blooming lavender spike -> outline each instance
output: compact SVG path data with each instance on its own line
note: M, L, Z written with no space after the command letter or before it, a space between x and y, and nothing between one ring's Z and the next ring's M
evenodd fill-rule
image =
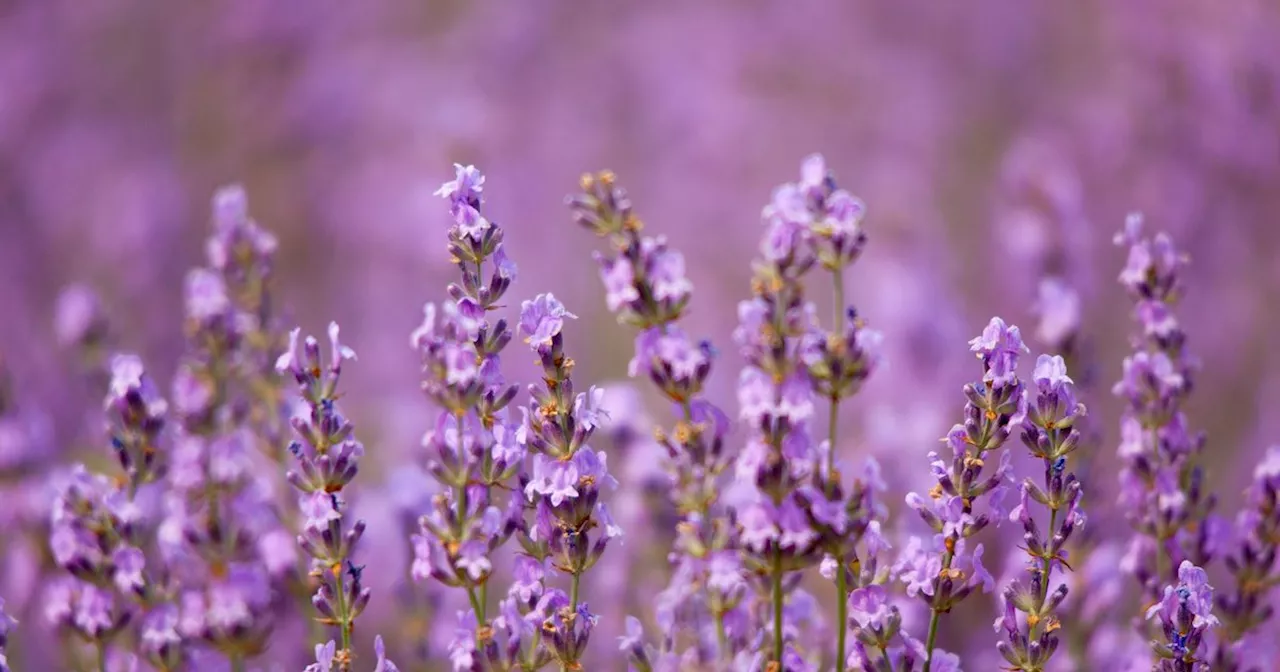
M837 591L837 672L845 670L847 646L846 608L849 589L869 583L876 574L876 553L865 548L860 555L858 544L882 512L874 497L874 486L859 479L846 486L837 467L839 412L841 402L854 395L880 365L881 334L867 328L854 307L844 304L844 270L859 257L867 239L860 225L865 209L862 202L843 189L839 189L822 156L814 154L803 161L800 182L780 187L777 193L788 201L788 207L781 207L777 201L764 212L772 229L788 226L791 219L805 224L800 234L808 243L814 256L832 275L834 304L829 329L813 324L801 343L801 355L814 396L829 403L827 442L820 452L825 452L825 464L814 473L814 485L799 492L807 516L823 538L824 564L835 564L823 575L834 580ZM754 322L760 315L759 304L744 307L741 314ZM790 202L798 196L802 203Z
M1231 591L1219 594L1215 603L1223 625L1213 643L1212 655L1207 658L1213 669L1228 672L1241 672L1258 659L1248 653L1259 641L1269 638L1264 627L1274 615L1272 600L1276 585L1280 585L1280 564L1276 561L1280 553L1280 446L1272 446L1255 469L1253 481L1248 490L1246 507L1238 515L1236 523L1238 542L1224 562L1234 581Z
M632 377L647 377L677 410L678 422L672 431L657 431L657 440L667 449L664 467L669 477L671 501L681 517L671 558L674 568L669 585L658 595L659 612L676 617L696 633L699 645L689 653L705 662L728 660L734 651L746 646L747 632L735 632L726 623L745 608L746 581L735 552L728 550L730 522L718 500L729 458L724 449L730 420L706 398L702 388L711 371L716 352L709 342L695 342L676 326L691 297L692 283L685 277L683 257L662 238L642 236L643 225L632 210L631 201L612 173L583 176L581 194L566 199L576 222L611 240L614 253L595 255L606 292L606 305L622 322L639 328L629 372ZM628 623L628 655L639 668L677 656L673 651L649 650L638 640L640 633Z
M525 529L521 539L525 552L540 562L549 561L557 570L570 576L571 588L569 595L557 590L545 590L532 612L541 623L546 648L565 670L578 669L597 618L579 598L581 576L597 563L611 541L622 536L601 496L605 487L616 488L617 483L607 470L607 455L588 445L601 416L583 393L574 394L571 373L575 363L564 354L563 319L572 315L552 296L546 293L522 304L521 331L542 364L544 387L530 386L531 400L520 435L534 462L532 476L521 476L525 494L536 515L533 527Z
M1159 658L1157 664L1151 669L1163 672L1208 672L1211 668L1200 656L1203 642L1209 629L1218 625L1219 621L1213 613L1213 588L1209 585L1205 571L1185 559L1177 570L1178 582L1175 586L1165 586L1161 600L1146 611L1147 620L1158 618L1164 637L1163 641L1153 641L1152 645Z
M340 671L347 672L351 664L351 639L355 621L369 603L371 590L364 586L362 574L364 567L353 562L354 552L366 528L364 520L350 521L348 500L344 491L356 474L365 449L354 437L352 424L339 411L336 401L343 361L354 359L356 353L340 342L336 322L329 327L330 353L327 364L322 358L318 341L309 335L302 343L301 354L297 348L297 329L292 337L293 347L278 360L277 367L295 378L306 412L293 418L295 438L289 449L299 465L286 476L300 497L300 506L307 518L297 542L312 561L312 575L319 581L312 600L322 623L337 626L340 634L340 647L334 655Z
M1185 337L1173 311L1182 293L1182 269L1186 261L1166 234L1143 238L1141 216L1130 216L1124 232L1116 238L1118 244L1129 246L1129 258L1119 280L1131 296L1139 329L1134 339L1134 353L1125 359L1123 377L1112 390L1126 402L1122 422L1120 501L1133 528L1142 535L1135 538L1130 548L1137 577L1148 599L1158 599L1161 586L1173 578L1171 573L1184 559L1203 566L1210 561L1220 545L1223 523L1211 514L1217 499L1204 485L1206 475L1197 460L1205 445L1204 435L1191 432L1182 408L1191 390L1195 365L1184 349Z
M827 549L837 549L843 557L850 524L843 502L827 500L837 481L822 452L809 433L815 389L831 392L834 388L815 383L805 358L815 331L812 306L804 297L803 278L817 257L804 246L815 235L811 227L818 213L810 209L799 185L782 185L775 193L774 203L763 211L767 231L752 283L754 298L739 304L740 324L733 335L747 364L739 377L738 394L741 415L750 432L747 446L737 459L737 480L748 493L746 504L737 512L738 532L747 571L758 578L759 610L770 615L764 620L772 633L761 641L757 651L772 668L784 668L800 643L788 639L785 612L796 572L820 563ZM820 376L830 373L818 367ZM841 394L849 391L842 383ZM775 246L774 239L786 241Z
M137 355L116 355L111 362L111 380L105 405L112 447L127 477L130 492L136 492L139 487L155 480L163 475L163 463L158 460L159 455L157 444L165 425L168 407Z
M1077 477L1067 469L1068 458L1079 445L1080 435L1076 425L1085 412L1084 406L1076 402L1072 379L1067 376L1066 365L1060 356L1039 355L1033 374L1035 389L1026 391L1022 439L1032 456L1044 464L1043 486L1028 479L1022 484L1020 504L1010 513L1010 519L1020 521L1024 528L1023 547L1028 555L1026 584L1015 579L1003 591L1003 615L995 624L996 631L1007 638L996 645L1011 669L1037 672L1045 669L1058 646L1057 631L1062 624L1056 610L1067 595L1067 585L1055 582L1054 569L1065 567L1065 547L1073 532L1085 523L1079 505L1082 489ZM1050 510L1048 526L1044 531L1036 521L1032 507L1033 501ZM1015 612L1026 614L1021 619Z
M964 422L953 427L943 441L951 451L950 460L930 452L931 467L937 483L925 499L916 493L908 495L907 502L934 532L933 540L929 543L914 539L894 569L911 594L916 593L928 604L931 614L922 667L927 672L932 669L939 618L979 588L989 592L992 582L982 563L983 544L969 547L967 541L994 521L998 526L1005 516L1003 505L1011 478L1010 455L1003 453L996 471L985 477L983 471L995 452L1003 446L1013 428L1013 419L1023 413L1024 395L1016 370L1019 357L1026 349L1018 329L995 316L978 337L970 341L971 349L983 363L982 380L965 385ZM977 505L985 500L987 512L979 512Z
M503 617L491 618L487 596L496 552L523 523L523 493L514 481L525 465L526 446L520 441L521 428L510 416L508 406L517 394L517 386L507 384L501 374L500 353L514 337L505 320L490 321L487 314L497 307L515 278L516 266L505 254L502 228L480 215L483 176L473 167L455 166L457 177L436 192L450 201L455 224L449 231L450 249L462 280L447 287L452 302L424 307L424 323L411 335L411 343L423 359L423 391L439 410L435 426L423 439L429 475L441 486L413 539L413 578L430 578L448 587L464 588L471 607L451 648L456 669L471 669L487 659L495 666L511 665L526 654L530 660L539 655L522 629L504 621L515 650L491 646L490 637ZM571 317L545 301L546 337L557 328L551 322ZM498 496L513 491L504 502Z

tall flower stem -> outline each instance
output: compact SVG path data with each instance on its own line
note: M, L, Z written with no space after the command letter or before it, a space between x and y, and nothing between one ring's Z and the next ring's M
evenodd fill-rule
M930 620L926 642L926 657L923 667L923 672L930 672L935 649L941 613L940 609L934 608L931 611ZM944 572L951 567L953 556L952 552L947 552L942 559L942 567Z
M837 672L846 672L847 622L847 603L849 596L846 571L843 565L843 558L838 558L839 567L836 572L837 598L837 617L836 621L837 635L836 666ZM838 487L838 480L835 476L836 472L836 452L840 396L833 391L830 397L830 407L828 429L828 473L832 475L829 495L834 495ZM833 307L834 333L839 334L844 332L844 286L843 269L839 267L832 270L833 286Z
M772 602L774 626L773 639L774 660L778 662L780 669L783 658L784 648L783 607L784 600L783 587L783 571L781 551L775 551L775 557L772 580Z

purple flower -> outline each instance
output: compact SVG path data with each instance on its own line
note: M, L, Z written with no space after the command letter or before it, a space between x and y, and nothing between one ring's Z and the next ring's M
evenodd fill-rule
M692 284L685 276L685 265L683 255L676 251L665 249L654 254L650 261L649 280L652 286L655 299L659 301L679 302L686 299L688 295L692 290Z
M470 672L475 664L475 656L477 652L475 644L475 635L478 623L475 613L469 610L464 612L458 612L457 618L458 622L454 637L449 645L449 656L454 672Z
M145 566L145 558L141 550L133 547L122 547L114 552L112 559L114 570L113 580L117 589L126 594L139 591L143 588L145 580L142 573Z
M322 490L318 490L303 496L300 502L305 519L305 527L310 530L321 531L326 530L331 522L341 520L342 516L337 509L336 496Z
M78 630L92 638L99 637L108 631L113 626L114 620L112 615L114 608L112 594L89 584L80 584L74 607L73 621Z
M849 617L858 623L859 627L868 628L882 627L891 612L887 591L880 585L871 585L854 590L850 593L848 601L849 607Z
M575 462L563 462L547 458L540 454L534 456L532 479L525 487L525 494L532 502L536 496L544 496L548 498L552 506L558 506L567 499L576 498L579 494L576 488L579 477L578 468Z
M223 317L231 307L231 303L224 280L221 275L209 269L198 268L190 271L185 280L185 301L188 318L202 323Z
M460 548L456 562L457 566L466 571L473 581L479 581L491 571L492 566L488 557L488 543L478 540L471 540L463 544Z
M1023 342L1018 327L1006 325L1000 317L994 317L984 329L981 335L969 342L972 351L982 358L987 370L982 379L996 388L1001 388L1015 378L1018 358L1021 353L1030 351Z
M384 642L381 635L376 635L374 645L377 661L373 672L399 672L399 668L393 662L386 658Z
M455 202L480 202L485 176L473 165L464 165L454 163L455 179L444 183L439 187L433 194Z
M606 303L610 311L615 312L639 299L640 295L635 286L635 276L632 264L626 257L617 257L612 259L600 258L600 275L606 291Z
M1165 586L1163 599L1148 609L1146 613L1147 620L1158 615L1163 621L1176 622L1180 611L1184 609L1193 616L1192 627L1199 629L1218 626L1218 620L1213 613L1213 589L1208 583L1207 575L1204 570L1188 561L1184 560L1178 570L1178 584L1174 586Z
M1061 278L1051 277L1042 279L1038 287L1038 296L1036 304L1036 312L1039 317L1036 333L1037 338L1043 343L1053 348L1059 349L1065 346L1076 334L1080 327L1082 309L1080 295Z
M525 336L526 342L536 349L549 348L552 344L552 339L561 332L565 319L576 319L576 315L567 311L563 305L551 293L539 294L535 299L523 302L520 317L520 330Z
M333 669L333 665L336 652L336 643L332 640L322 644L316 644L314 649L315 655L315 662L306 667L305 672L331 672Z

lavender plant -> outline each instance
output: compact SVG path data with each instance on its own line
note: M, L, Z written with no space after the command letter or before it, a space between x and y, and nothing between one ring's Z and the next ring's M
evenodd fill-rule
M586 177L568 202L574 221L606 241L596 260L608 310L636 331L628 375L648 380L675 417L647 442L637 394L609 404L569 353L574 314L550 292L520 302L517 318L502 319L516 275L504 228L487 218L484 175L463 164L439 190L453 220L444 237L456 276L443 303L428 303L410 341L421 362L421 387L431 405L421 452L426 476L389 479L388 494L374 489L381 451L366 451L339 402L343 367L356 356L331 323L326 353L318 338L282 332L272 289L277 241L250 219L242 190L219 191L205 266L190 271L184 286L184 345L167 401L137 356L113 352L99 305L81 290L67 293L58 315L60 338L94 370L105 363L105 416L112 461L98 471L82 464L57 477L46 533L49 558L60 571L38 603L64 641L58 670L249 670L284 665L310 672L395 671L382 638L357 635L400 613L369 601L389 557L408 558L403 574L431 583L436 624L406 617L399 628L423 643L424 664L468 672L604 669L785 672L946 672L993 667L1039 672L1072 666L1184 671L1268 669L1268 637L1280 575L1280 449L1271 449L1257 467L1233 532L1218 517L1202 463L1203 436L1190 432L1185 407L1195 369L1174 311L1183 292L1185 261L1165 234L1143 238L1136 218L1116 240L1130 249L1122 280L1140 327L1115 392L1123 399L1120 498L1133 533L1117 533L1100 514L1084 538L1083 496L1102 468L1083 425L1087 389L1071 378L1087 365L1079 345L1089 329L1077 296L1063 283L1042 283L1038 335L1046 348L1025 379L1018 373L1027 349L1018 328L996 317L968 344L981 362L981 379L964 386L964 414L943 439L950 454L928 453L930 486L904 498L928 528L923 536L896 536L880 493L919 470L869 459L850 479L839 458L851 444L849 399L880 380L882 338L845 299L846 275L866 247L862 203L838 185L820 155L803 160L798 181L780 186L763 212L764 235L732 338L744 363L736 384L742 440L735 451L734 423L717 405L712 376L717 349L685 334L694 294L682 254L661 237L647 234L626 192L610 172ZM995 648L947 613L984 608L969 597L995 588L985 550L1006 546L1014 558L1000 591ZM654 552L669 552L666 583L645 611L612 584ZM21 479L41 468L41 458L12 449L10 387L0 392L0 470ZM1145 608L1132 622L1115 608L1116 546L1127 543ZM522 389L505 378L503 354L517 335L530 348L539 381ZM399 522L389 536L404 545L393 555L354 513L376 517L381 498ZM0 604L0 672L9 672L13 623ZM834 306L826 316L812 302L817 270L830 282ZM618 549L623 529L608 505L621 503L627 527L650 548ZM633 475L639 445L664 453L663 464ZM641 513L639 490L666 495L662 512ZM825 632L821 595L832 597L835 633ZM1016 460L1033 465L1013 494ZM606 406L627 416L605 432ZM1004 448L1017 431L1028 456ZM1019 523L1016 536L995 530L1006 520ZM301 612L289 602L290 591L307 599ZM1231 579L1215 592L1210 578Z
M334 665L343 672L352 670L352 638L355 621L369 603L372 591L362 583L364 566L354 563L355 551L366 529L364 520L352 521L346 489L358 472L358 462L364 454L364 446L354 438L352 423L341 414L336 404L342 363L356 358L355 351L339 342L339 325L331 322L328 329L330 349L327 365L322 359L319 342L310 335L299 343L299 328L290 332L290 348L277 360L277 370L292 374L305 407L292 421L295 437L288 449L297 459L297 468L288 472L287 479L300 495L299 506L305 518L297 543L311 560L311 575L317 582L312 601L321 623L338 628L340 642L335 650L331 642L317 652L317 665ZM333 655L331 660L323 661L320 651Z
M906 500L935 534L929 542L913 536L893 569L909 595L924 600L931 614L922 654L924 672L934 669L935 645L941 618L978 589L990 591L995 581L983 565L984 545L968 541L994 521L997 526L1005 516L1006 489L1012 476L1009 452L1001 453L999 465L990 475L982 475L987 463L1006 442L1016 425L1015 420L1026 413L1023 386L1016 372L1019 356L1027 350L1018 328L995 316L970 346L983 364L982 380L965 385L964 423L954 425L943 441L953 452L950 461L930 452L931 468L937 482L926 499L913 491ZM988 511L975 514L984 498ZM903 669L912 669L909 660Z
M179 597L180 634L190 646L206 646L222 654L237 671L267 648L280 606L278 595L296 587L297 550L292 530L273 493L285 477L275 460L278 448L267 448L278 432L282 395L277 375L264 373L263 354L272 351L266 283L276 242L247 218L244 193L235 187L222 190L214 199L215 231L207 246L209 267L189 271L185 285L187 346L173 384L174 409L178 422L161 539L168 566L173 567L183 588ZM161 648L148 653L175 666L182 652L166 629ZM161 624L174 618L164 613Z
M1226 566L1233 579L1231 591L1218 594L1215 603L1223 624L1212 643L1212 654L1206 657L1211 669L1231 672L1262 669L1263 661L1268 659L1265 626L1274 615L1275 586L1280 585L1280 564L1276 561L1280 553L1280 445L1269 449L1254 472L1254 480L1248 489L1246 506L1238 515L1236 523L1236 542L1225 559Z
M1158 618L1164 641L1153 641L1152 645L1159 657L1152 669L1159 672L1208 672L1212 669L1200 656L1205 637L1211 628L1218 624L1218 619L1213 614L1213 588L1209 586L1205 571L1184 559L1177 571L1177 585L1165 586L1161 600L1147 610L1147 619Z
M1010 514L1023 525L1025 550L1029 557L1026 584L1016 581L1005 587L1003 594L1003 613L996 623L997 632L1003 631L1007 641L998 642L998 649L1011 668L1028 672L1044 670L1058 647L1058 630L1063 626L1057 611L1069 592L1066 583L1055 583L1053 571L1068 568L1066 546L1074 531L1084 525L1085 519L1079 505L1083 487L1075 474L1068 470L1068 459L1079 446L1080 433L1075 424L1085 415L1085 407L1076 400L1073 381L1068 377L1064 360L1059 356L1040 355L1033 374L1036 390L1027 390L1026 409L1022 425L1022 439L1032 456L1041 462L1044 470L1043 487L1028 479L1021 485L1021 502ZM1032 500L1049 510L1048 528L1043 532L1033 512Z
M430 577L447 586L465 589L471 610L463 619L469 624L450 651L456 670L516 665L524 623L499 619L513 648L495 646L488 610L488 592L493 569L492 555L523 523L522 497L513 493L503 507L497 497L502 491L516 489L511 480L524 468L525 448L519 437L519 426L510 420L507 407L516 396L518 387L506 384L501 374L499 354L513 337L504 319L490 324L487 314L496 308L515 278L516 267L505 254L502 229L480 214L484 177L474 167L457 165L455 180L442 186L436 193L449 200L454 222L448 233L450 254L463 280L447 288L454 302L441 305L426 304L424 323L412 334L412 344L422 356L425 379L421 388L440 410L434 429L424 437L430 475L440 484L442 494L433 499L430 512L421 519L421 533L413 538L415 553L413 572L416 579ZM493 264L486 277L485 262ZM504 605L504 616L513 605Z
M662 238L642 236L643 225L632 209L630 198L611 172L583 176L581 193L567 199L574 221L611 243L610 254L596 253L608 307L620 322L640 329L628 372L631 377L646 376L676 409L679 418L673 430L656 432L658 440L666 449L669 497L680 518L672 556L672 581L659 599L658 620L664 630L688 629L697 637L691 656L705 664L727 661L744 648L749 637L743 597L747 585L731 536L731 524L720 501L721 476L731 462L724 446L730 423L726 415L706 398L703 388L710 375L716 352L710 341L693 342L677 325L690 300L692 285L685 275L683 256ZM655 658L675 658L676 637L666 636L661 652L652 652L641 643L641 623L629 620L621 648L639 670L652 669Z
M50 545L55 562L69 574L50 586L45 597L45 617L92 647L92 659L83 663L91 669L106 670L109 648L119 642L123 652L140 653L137 642L149 640L157 617L163 620L165 581L161 568L147 566L146 542L154 533L154 520L145 519L138 495L163 477L166 469L160 443L170 408L136 356L120 354L111 359L112 378L105 404L107 431L120 474L114 479L91 473L82 465L76 465L60 486L52 507ZM170 650L157 651L159 669L167 669Z
M1184 559L1200 566L1208 563L1224 545L1225 523L1211 516L1217 497L1206 488L1204 471L1197 461L1205 445L1205 435L1193 432L1182 408L1192 388L1195 365L1185 351L1185 336L1174 311L1183 291L1183 267L1187 261L1165 233L1143 239L1141 215L1130 215L1115 244L1128 247L1128 260L1119 280L1134 301L1133 311L1140 330L1133 340L1134 353L1125 359L1123 376L1113 391L1127 402L1121 422L1121 504L1139 534L1130 541L1129 560L1148 600L1160 599L1160 587L1171 580Z

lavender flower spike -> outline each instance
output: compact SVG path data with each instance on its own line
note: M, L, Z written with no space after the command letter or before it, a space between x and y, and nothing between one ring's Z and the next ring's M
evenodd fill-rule
M1176 586L1166 586L1160 601L1146 611L1146 619L1158 618L1163 632L1164 641L1153 641L1152 646L1160 659L1152 669L1161 672L1208 672L1213 668L1199 656L1207 629L1217 626L1219 622L1213 611L1213 589L1208 583L1204 570L1184 560L1178 569L1178 582Z
M955 425L943 440L951 450L950 460L930 452L932 470L937 482L926 498L912 492L906 500L934 532L931 542L916 539L894 568L911 595L919 595L929 606L931 614L925 649L924 672L932 669L939 618L979 588L988 592L994 583L982 563L984 547L980 542L970 549L967 542L993 521L999 525L1006 516L1004 506L1011 475L1010 454L1004 453L994 474L982 475L994 452L1003 446L1012 431L1014 418L1022 413L1025 402L1023 386L1016 373L1018 358L1027 351L1018 328L995 316L979 336L969 342L972 350L983 364L982 380L965 385L964 423ZM977 505L985 499L988 512L979 512Z
M1061 582L1054 591L1054 568L1065 567L1065 546L1075 530L1083 526L1085 517L1078 506L1082 490L1077 477L1067 470L1068 458L1080 444L1080 434L1075 424L1085 415L1085 406L1076 402L1073 383L1060 356L1039 355L1033 375L1036 388L1026 390L1026 412L1023 422L1022 439L1032 456L1040 460L1045 468L1042 487L1028 478L1022 485L1020 503L1009 517L1022 523L1024 531L1023 544L1029 557L1026 584L1016 580L1006 586L1003 595L1003 614L994 627L1008 639L997 643L997 647L1012 671L1043 672L1058 646L1057 631L1062 623L1055 612L1067 595L1067 585ZM1032 500L1050 510L1046 537L1032 512Z
M562 327L564 319L572 316L553 295L544 294L522 304L521 329L541 363L544 386L530 386L531 399L520 434L522 442L533 456L533 474L522 478L523 490L534 512L534 523L524 529L520 540L526 553L539 563L547 563L570 577L570 594L546 588L529 616L542 624L543 645L564 671L578 670L597 618L579 597L580 578L599 561L610 541L622 535L601 498L604 487L617 487L617 483L607 470L607 455L587 445L603 418L591 394L574 393L571 373L575 363L564 354Z
M294 439L289 448L299 465L287 474L288 481L300 495L299 504L305 517L303 530L297 542L312 560L312 575L320 582L311 602L319 613L321 623L336 626L340 632L340 647L334 655L339 671L350 672L353 623L370 601L370 590L362 584L362 566L355 565L352 558L366 527L363 519L350 523L344 489L355 477L364 448L353 436L353 426L338 410L336 403L342 363L355 358L355 352L341 343L337 323L329 325L330 356L327 365L322 358L319 343L313 336L306 337L298 348L298 329L291 332L291 349L279 358L277 369L292 374L307 411L293 418Z
M507 628L509 647L497 647L492 639L499 619L490 619L488 593L494 566L491 558L523 523L523 496L514 480L524 467L525 449L518 439L519 431L507 408L518 392L516 386L507 384L501 374L500 353L514 337L505 320L490 322L488 315L502 299L515 278L516 266L506 257L502 228L480 217L482 176L474 167L456 166L457 177L436 192L450 200L455 222L448 231L449 245L462 280L447 287L452 301L440 305L426 304L423 323L413 334L410 341L423 360L423 391L439 410L434 429L424 437L428 473L442 488L420 521L421 533L413 536L414 558L411 575L418 580L429 577L446 586L465 589L472 610L461 621L469 632L459 632L453 648L455 662L484 658L502 670L523 660L525 643L533 644L524 629ZM504 503L496 498L502 492L511 492Z
M1218 595L1216 605L1224 626L1219 630L1211 660L1212 669L1227 672L1240 672L1259 657L1249 651L1272 636L1263 627L1274 615L1273 599L1276 585L1280 585L1280 506L1280 446L1272 446L1255 469L1253 482L1248 489L1246 508L1239 513L1236 526L1239 540L1232 553L1225 558L1226 567L1234 579L1233 590Z
M648 378L675 409L678 420L672 431L657 431L658 441L668 449L664 466L669 477L671 502L681 517L671 559L674 566L669 586L658 595L660 622L669 615L697 634L698 646L690 651L701 661L728 660L736 649L745 648L750 634L746 627L732 632L725 624L744 613L746 580L736 553L731 548L730 522L718 502L730 460L724 448L730 420L706 396L702 389L714 366L715 350L708 341L694 342L679 329L678 322L691 299L692 283L685 277L683 257L660 237L642 236L643 226L633 210L629 196L608 171L582 177L582 193L567 199L575 221L612 242L610 254L596 253L608 307L621 322L639 328L628 375ZM660 656L676 656L672 651L651 653L640 641L639 623L629 620L623 650L637 669L649 669ZM714 650L702 644L712 641Z
M1163 232L1151 238L1142 237L1142 216L1131 214L1115 242L1129 246L1128 262L1119 279L1134 302L1133 313L1139 329L1133 340L1134 352L1124 360L1123 377L1112 390L1127 403L1121 419L1121 447L1120 502L1137 533L1130 548L1130 561L1148 600L1158 600L1161 586L1173 578L1171 574L1185 559L1202 566L1212 559L1226 531L1226 523L1211 515L1217 500L1205 486L1205 472L1197 462L1206 442L1203 434L1192 432L1182 407L1191 391L1196 365L1185 351L1185 336L1174 311L1183 289L1182 270L1187 261Z

